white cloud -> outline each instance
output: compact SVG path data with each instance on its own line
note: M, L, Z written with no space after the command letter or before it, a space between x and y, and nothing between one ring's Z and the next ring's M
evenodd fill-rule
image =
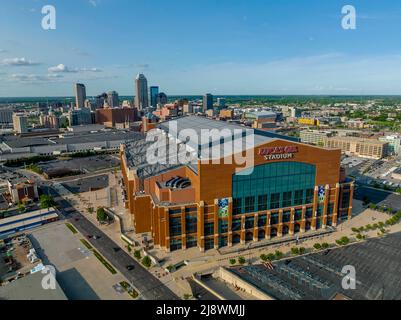
M70 70L67 66L63 64L59 64L59 65L48 68L48 71L51 73L68 73L73 72L71 73L75 73L78 71L72 70Z
M29 74L19 73L17 74L13 74L9 75L8 80L14 82L37 84L44 83L44 82L48 83L53 82L59 82L65 77L61 74L56 74L52 73L46 74Z
M77 70L80 72L102 72L102 70L98 68L82 68Z
M94 73L102 72L102 70L98 68L86 68L88 67L80 68L76 68L72 69L63 64L59 64L59 65L48 68L48 72L51 73L69 73L88 72L96 72Z
M28 60L25 58L11 58L9 59L4 59L2 62L3 65L10 66L30 66L39 65L40 63L35 62Z

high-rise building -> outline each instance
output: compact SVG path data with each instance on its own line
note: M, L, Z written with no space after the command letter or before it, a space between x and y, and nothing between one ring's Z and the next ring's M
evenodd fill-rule
M146 77L142 74L138 74L135 81L135 104L138 110L140 110L140 111L149 107L148 94L148 86Z
M100 109L104 107L104 104L107 99L107 95L106 93L102 93L102 94L97 96L95 99L96 109Z
M150 89L150 98L151 104L150 102L151 107L156 108L157 106L157 99L159 92L159 87L157 86L151 86Z
M203 111L206 112L208 110L213 109L213 95L211 94L205 94L203 98Z
M15 113L13 115L13 127L15 132L19 134L29 133L28 132L28 123L26 115Z
M78 84L75 84L76 105L77 108L82 108L85 106L86 94L86 89L84 84L76 83Z
M219 109L224 109L226 106L226 99L224 98L217 98L217 102Z
M109 107L114 108L118 108L119 106L119 96L117 92L115 91L109 91L107 95L107 100Z
M163 106L164 105L168 103L168 98L166 94L162 92L158 94L157 98L157 102L158 106L159 104Z

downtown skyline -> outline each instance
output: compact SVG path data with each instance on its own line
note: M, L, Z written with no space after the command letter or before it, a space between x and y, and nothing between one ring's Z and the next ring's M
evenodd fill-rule
M253 5L248 7L246 1L212 1L192 2L176 0L168 3L161 1L122 1L96 0L52 1L57 11L57 29L46 31L41 28L41 8L48 3L41 0L7 1L1 5L5 8L0 15L0 97L55 96L72 96L74 83L80 82L86 85L88 97L115 89L121 96L134 95L133 84L137 73L143 73L147 77L149 86L156 85L169 95L202 95L208 92L218 95L342 95L401 94L401 45L397 42L401 16L401 8L396 1L353 1L357 11L357 30L345 30L341 28L341 9L345 2L335 0L325 3L311 0L298 3L291 1L252 1Z

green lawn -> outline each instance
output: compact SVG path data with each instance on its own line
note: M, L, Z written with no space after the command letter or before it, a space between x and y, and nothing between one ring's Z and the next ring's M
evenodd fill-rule
M78 232L70 223L66 223L66 226L70 229L73 234L77 234Z

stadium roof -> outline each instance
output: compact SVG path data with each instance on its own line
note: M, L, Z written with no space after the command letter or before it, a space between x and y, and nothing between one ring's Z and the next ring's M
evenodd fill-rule
M188 156L189 153L192 159L186 165L190 167L196 173L198 160L216 159L230 156L235 153L233 150L233 140L241 141L242 146L242 150L248 150L262 144L268 143L277 139L281 139L298 142L298 140L272 133L253 129L238 125L197 116L187 116L161 123L156 127L163 133L170 137L169 143L181 146L186 145L183 149L179 148L178 156ZM144 178L152 176L183 166L184 164L177 163L177 152L170 154L166 149L157 155L164 160L163 163L150 164L146 158L148 150L154 142L148 141L144 139L138 139L126 144L127 148L126 156L130 166L136 170L139 177ZM187 139L190 134L196 134L196 139ZM209 135L212 130L217 130L215 135ZM187 130L193 130L191 133Z

